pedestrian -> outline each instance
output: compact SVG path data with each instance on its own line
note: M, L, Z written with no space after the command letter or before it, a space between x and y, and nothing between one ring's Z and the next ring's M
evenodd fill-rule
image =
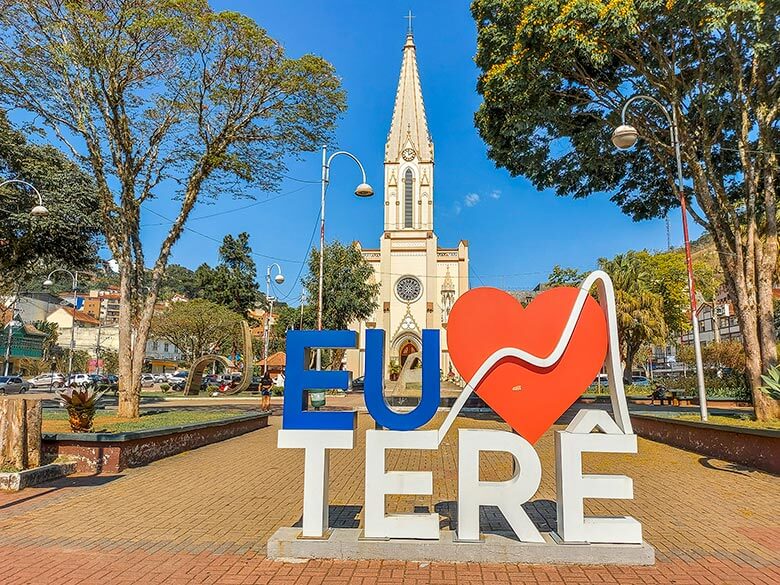
M261 397L261 411L270 411L270 407L271 389L273 385L273 381L267 371L263 376L260 383Z

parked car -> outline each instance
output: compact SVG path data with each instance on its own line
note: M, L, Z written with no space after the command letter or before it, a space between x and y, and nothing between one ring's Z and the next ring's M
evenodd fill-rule
M631 381L632 385L639 386L650 386L650 381L646 376L633 375Z
M15 376L0 376L0 394L23 393L27 392L30 388L30 384L22 379L21 377Z
M355 379L353 379L349 391L361 393L364 392L365 381L365 377L362 376Z
M166 375L163 373L158 373L153 375L155 383L167 383L168 379Z
M65 384L65 378L62 374L56 373L44 373L27 380L31 388L62 388Z
M153 374L146 373L148 374L142 374L141 379L141 386L145 388L153 387L156 382Z
M590 387L594 387L603 386L605 387L609 385L609 382L607 374L599 374L590 385Z
M91 377L87 374L81 373L77 373L75 374L71 374L67 379L64 386L71 387L83 387L92 383Z

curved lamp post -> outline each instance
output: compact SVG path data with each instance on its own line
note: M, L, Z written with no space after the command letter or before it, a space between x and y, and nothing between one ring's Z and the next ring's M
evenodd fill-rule
M286 281L279 263L275 263L267 267L266 280L266 297L269 302L269 309L266 315L266 320L264 330L264 363L263 376L268 372L268 358L271 320L275 298L270 293L272 268L276 267L277 273L273 280L276 284L281 285Z
M686 261L695 357L701 419L706 422L708 417L702 359L701 346L691 251L688 230L686 200L684 194L684 184L676 107L672 107L671 115L665 106L654 97L643 95L635 95L626 101L621 112L621 125L614 130L611 140L618 149L629 149L637 142L639 135L637 129L626 123L626 114L629 106L636 100L646 100L657 106L664 114L670 126L671 145L675 153L677 169L678 195L680 202L682 214L682 224Z
M34 217L40 217L48 215L48 209L43 204L43 198L39 191L31 184L25 181L16 179L10 179L12 180L7 180L0 183L0 188L9 184L20 184L28 187L34 191L38 198L38 204L33 207L30 212L30 215Z
M366 174L363 166L356 156L346 151L337 151L328 157L327 150L327 146L322 146L321 209L320 251L319 262L319 279L317 325L318 330L322 330L323 305L324 254L325 238L325 209L326 193L330 178L330 166L334 158L342 155L351 158L358 166L362 175L362 182L356 187L355 195L359 197L366 198L371 197L374 193L373 188L367 183ZM316 369L321 369L321 350L317 349Z
M69 383L72 373L73 359L73 355L75 348L76 309L77 303L78 271L74 272L61 268L59 268L52 271L42 285L45 287L49 287L53 285L52 275L61 272L69 275L72 279L73 297L73 309L72 324L70 338L70 349L68 361L68 378L66 379Z

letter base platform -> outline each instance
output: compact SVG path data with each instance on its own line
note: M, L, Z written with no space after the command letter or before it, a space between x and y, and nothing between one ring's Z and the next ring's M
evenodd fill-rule
M555 533L543 532L544 543L524 543L508 536L491 533L483 534L481 542L457 542L455 532L449 530L441 531L439 540L392 539L388 540L364 539L362 530L357 528L334 528L326 539L301 539L301 529L284 527L277 530L267 543L267 558L280 560L291 559L382 560L494 563L605 565L653 565L655 561L655 549L646 542L639 544L590 544L586 543L562 544Z

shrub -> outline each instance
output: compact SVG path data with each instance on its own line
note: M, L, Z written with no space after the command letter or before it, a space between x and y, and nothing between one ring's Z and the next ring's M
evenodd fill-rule
M70 388L58 393L62 406L67 410L72 431L77 433L88 432L92 429L98 400L102 397L105 392L97 392L90 388Z
M274 396L283 396L284 392L284 387L282 386L273 386L271 389L271 395Z
M170 389L170 385L166 383L164 383L160 385L160 388L163 393L164 393L168 392Z

